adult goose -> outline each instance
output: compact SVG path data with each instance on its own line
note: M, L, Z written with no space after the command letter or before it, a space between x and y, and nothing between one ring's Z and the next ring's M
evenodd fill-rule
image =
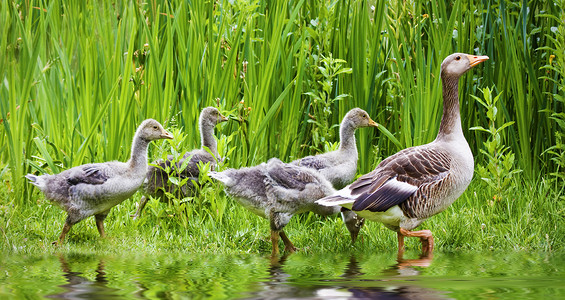
M182 198L186 197L192 194L194 190L193 181L198 183L199 175L200 171L197 165L201 162L205 164L210 163L211 170L214 170L219 158L217 147L217 142L214 136L214 129L216 125L222 122L228 121L228 118L221 114L217 108L213 107L207 107L202 110L199 119L199 126L201 137L201 149L196 149L186 153L174 164L174 156L169 155L166 160L155 161L149 166L143 186L143 195L139 201L137 211L133 216L134 220L140 216L150 196L158 199L162 202L168 202L169 200L165 193L170 193ZM190 179L178 189L178 186L169 182L169 177L174 176L180 178L179 182L188 177ZM185 168L181 170L182 166L186 163ZM185 162L188 158L188 163Z
M473 156L462 131L458 95L458 80L468 70L489 58L485 56L477 56L460 53L455 53L445 58L441 65L441 76L443 91L443 114L438 134L435 140L428 144L405 149L385 159L371 172L361 177L353 183L331 196L321 199L317 203L323 205L341 205L352 210L362 217L382 223L388 228L397 232L400 253L404 252L404 237L419 237L422 243L422 252L427 253L433 251L433 237L430 230L411 231L428 218L444 210L464 192L472 179L474 167Z
M159 139L173 139L172 135L163 129L160 123L151 118L142 122L137 130L132 144L131 157L126 163L115 161L100 163L87 164L75 167L54 175L44 175L38 176L31 174L26 175L30 182L41 190L47 199L58 205L67 212L67 217L58 241L59 246L64 240L66 235L73 225L90 216L94 215L97 228L101 237L105 237L104 225L103 223L111 208L133 195L143 183L147 169L147 149L150 142Z
M294 252L296 249L283 230L294 214L310 211L322 215L331 215L340 212L340 206L327 207L314 203L318 199L330 195L335 192L330 182L314 170L307 168L285 163L276 158L272 158L268 162L252 167L237 169L230 169L220 172L210 172L209 176L223 183L226 192L243 206L259 216L269 220L271 231L272 253L273 258L279 254L278 243L279 237L283 240L286 252ZM352 226L351 230L359 230Z

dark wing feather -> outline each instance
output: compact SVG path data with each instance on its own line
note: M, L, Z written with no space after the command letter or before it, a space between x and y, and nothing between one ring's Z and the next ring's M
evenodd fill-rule
M102 164L89 164L87 165L79 166L69 170L68 174L66 174L66 178L69 185L86 184L97 185L105 183L110 177L106 169L108 169Z
M268 164L267 173L269 177L273 180L273 182L282 187L289 189L303 190L308 183L317 182L317 178L311 173L300 167L293 165L283 163L279 161L275 163L271 160Z
M362 176L350 185L351 193L353 195L364 193L374 192L388 180L391 178L388 176L384 176L376 170Z
M198 164L201 160L205 164L209 162L212 164L211 170L213 171L214 169L215 160L213 156L206 152L204 153L200 150L196 150L191 152L186 152L176 163L173 167L174 155L168 155L166 160L161 160L154 163L162 169L166 171L168 166L169 170L169 174L163 171L167 176L172 176L177 177L177 171L181 169L186 160L189 159L189 161L185 168L180 172L180 177L185 178L189 177L198 178L199 174Z
M198 165L201 161L203 164L210 163L212 172L214 170L214 166L216 162L213 156L206 152L207 153L186 153L181 161L178 162L178 167L179 169L186 158L190 157L190 160L186 168L181 172L181 176L186 177L199 177L199 172Z
M393 178L388 181L380 187L377 191L370 193L364 193L358 196L352 207L353 212L354 211L368 210L374 212L381 211L385 211L390 208L403 202L411 196L417 191L417 187L404 183L400 182Z
M294 165L306 167L312 169L319 170L327 168L328 166L327 162L323 160L317 159L317 158L313 156L309 156L301 159L296 160L290 163Z
M443 150L418 147L412 147L404 150L386 159L378 165L375 170L361 177L350 186L351 194L358 195L352 208L356 211L362 210L379 211L385 211L394 206L402 203L414 194L421 186L444 178L448 173L451 161L448 155Z

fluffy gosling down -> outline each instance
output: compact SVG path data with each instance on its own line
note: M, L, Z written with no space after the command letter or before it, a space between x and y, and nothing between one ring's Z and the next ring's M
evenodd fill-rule
M334 188L340 189L351 183L354 178L357 171L358 153L355 136L355 131L360 128L367 127L378 127L378 124L370 118L369 114L365 110L358 108L352 108L344 117L340 125L340 144L337 150L321 154L309 156L292 161L291 164L305 167L313 169L317 171L332 184ZM357 216L357 214L344 207L341 212L342 218L351 235L352 244L355 242L364 223L364 219Z
M34 185L40 189L48 200L57 205L67 212L67 217L63 228L58 240L57 244L62 244L66 235L75 224L90 216L94 216L97 228L101 237L105 237L104 225L103 223L111 208L133 195L141 186L145 178L147 170L147 148L151 141L161 139L173 139L172 135L163 128L160 123L152 119L147 119L141 123L137 130L132 143L131 157L126 163L115 161L100 163L95 163L78 166L53 175L48 174L39 176L31 174L25 176Z
M455 53L445 58L441 65L441 76L443 91L443 114L438 134L435 140L428 144L405 149L383 160L374 171L364 175L350 185L339 191L334 195L318 200L317 203L323 205L341 205L352 210L362 217L374 221L383 223L386 227L397 232L399 255L404 251L404 237L419 237L422 244L422 251L425 255L433 251L433 238L430 230L411 231L428 218L446 209L465 191L473 176L474 164L473 156L462 130L458 94L458 82L460 77L471 68L488 59L488 56L476 56L460 53Z
M279 253L278 245L279 237L283 240L286 252L294 252L296 249L283 230L294 214L310 211L322 215L330 215L338 213L342 209L338 206L328 207L317 205L314 201L335 192L330 182L313 169L283 163L278 158L272 158L268 162L252 167L237 169L230 169L220 172L210 172L209 176L223 183L226 193L232 197L246 208L257 215L269 220L271 231L272 257L276 257ZM358 233L359 227L351 226L348 230L354 230Z
M314 169L320 172L336 189L340 189L351 183L354 178L357 171L358 153L355 136L356 129L366 127L378 127L377 123L371 119L368 113L362 109L358 108L353 108L345 115L340 125L340 144L337 150L321 154L309 156L292 161L291 164L302 166Z
M165 192L177 195L181 198L187 197L194 194L193 179L197 184L200 172L198 166L199 162L205 163L210 163L211 170L214 170L219 158L217 147L217 142L214 137L214 130L215 126L223 122L228 121L228 118L220 113L218 109L214 107L207 107L202 110L199 120L199 126L201 137L201 149L196 149L185 153L181 159L173 166L174 157L170 154L166 160L160 160L155 162L149 166L143 186L143 195L139 202L137 212L132 216L135 220L140 216L150 196L159 199L160 202L168 202L169 200ZM177 186L169 182L169 176L178 176L182 181L186 178L191 178L177 190ZM190 159L184 169L178 174L176 170L180 170L186 159ZM210 152L206 151L204 147L208 148ZM168 173L167 168L170 170Z

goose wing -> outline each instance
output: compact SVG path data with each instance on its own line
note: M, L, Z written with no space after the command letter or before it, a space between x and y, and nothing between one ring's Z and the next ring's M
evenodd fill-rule
M297 190L301 191L305 189L306 185L310 183L316 183L320 180L311 172L308 169L294 165L286 164L281 161L277 159L272 159L268 162L266 171L268 176L273 182L273 183L286 189L293 190Z
M108 165L104 164L88 164L69 169L65 175L67 181L69 185L73 186L74 185L82 184L99 185L104 183L113 176L114 172Z
M318 170L324 169L328 167L328 164L326 160L320 159L320 156L316 157L317 156L310 156L300 159L296 160L291 163L291 164L299 166L307 167L308 168Z
M215 168L216 161L213 156L209 153L205 151L201 150L195 150L197 151L187 152L177 163L177 168L181 168L182 164L185 163L186 159L190 159L185 169L181 173L181 177L199 177L199 172L198 163L202 162L203 164L210 163L212 172Z
M415 193L423 185L428 185L433 184L442 180L448 175L451 162L450 156L444 150L422 147L412 147L404 150L386 159L373 171L361 177L349 187L351 195L356 199L352 207L353 211L368 210L374 212L386 210L405 201Z

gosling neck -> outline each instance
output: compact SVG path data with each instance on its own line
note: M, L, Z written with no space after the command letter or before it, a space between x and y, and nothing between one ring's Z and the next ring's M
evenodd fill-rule
M344 119L340 127L340 142L339 151L346 151L349 155L357 157L357 152L355 134L356 129L352 123L352 122L347 119Z
M456 137L462 137L463 133L461 124L460 109L458 94L458 85L459 77L452 77L442 76L443 112L439 130L436 140L450 140Z
M214 137L214 126L212 125L201 122L200 124L201 138L201 146L204 147L204 146L208 147L211 152L214 156L216 158L218 158L217 146L217 142Z
M130 168L136 170L146 170L147 166L147 149L150 141L136 134L132 147L131 156L128 162Z

